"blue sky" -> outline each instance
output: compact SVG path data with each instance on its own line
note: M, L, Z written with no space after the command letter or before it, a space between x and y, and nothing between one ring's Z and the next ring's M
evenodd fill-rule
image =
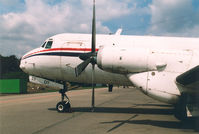
M91 33L92 5L92 0L0 0L0 54L5 56L14 54L20 57L26 52L41 45L47 37L60 33ZM123 28L123 35L143 35L166 36L195 37L199 37L199 0L121 0L96 0L97 33L105 33L103 34L114 33L119 28Z

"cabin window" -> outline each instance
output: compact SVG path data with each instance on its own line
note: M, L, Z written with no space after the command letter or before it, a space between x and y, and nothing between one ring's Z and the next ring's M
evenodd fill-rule
M44 48L46 43L45 41L44 44L40 47Z
M48 41L45 47L47 49L51 48L52 46L53 41Z

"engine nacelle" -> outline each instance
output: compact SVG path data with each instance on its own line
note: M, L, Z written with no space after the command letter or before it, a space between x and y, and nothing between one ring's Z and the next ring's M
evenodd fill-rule
M151 70L156 70L156 65L152 64L154 63L148 64L148 59L147 59L149 52L149 50L141 48L139 48L125 47L125 48L113 46L107 46L105 47L100 47L100 48L97 55L97 64L99 68L105 71L112 72L120 73L124 74L129 73L142 72Z

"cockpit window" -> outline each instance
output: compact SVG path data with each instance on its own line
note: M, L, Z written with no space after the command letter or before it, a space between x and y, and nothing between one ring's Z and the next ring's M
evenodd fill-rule
M51 48L53 41L48 41L46 44L45 48L47 49Z
M44 44L41 46L43 49L46 43L45 41Z

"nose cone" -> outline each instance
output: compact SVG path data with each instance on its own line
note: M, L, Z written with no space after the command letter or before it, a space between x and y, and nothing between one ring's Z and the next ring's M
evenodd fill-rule
M25 73L25 62L22 57L20 63L20 67Z

